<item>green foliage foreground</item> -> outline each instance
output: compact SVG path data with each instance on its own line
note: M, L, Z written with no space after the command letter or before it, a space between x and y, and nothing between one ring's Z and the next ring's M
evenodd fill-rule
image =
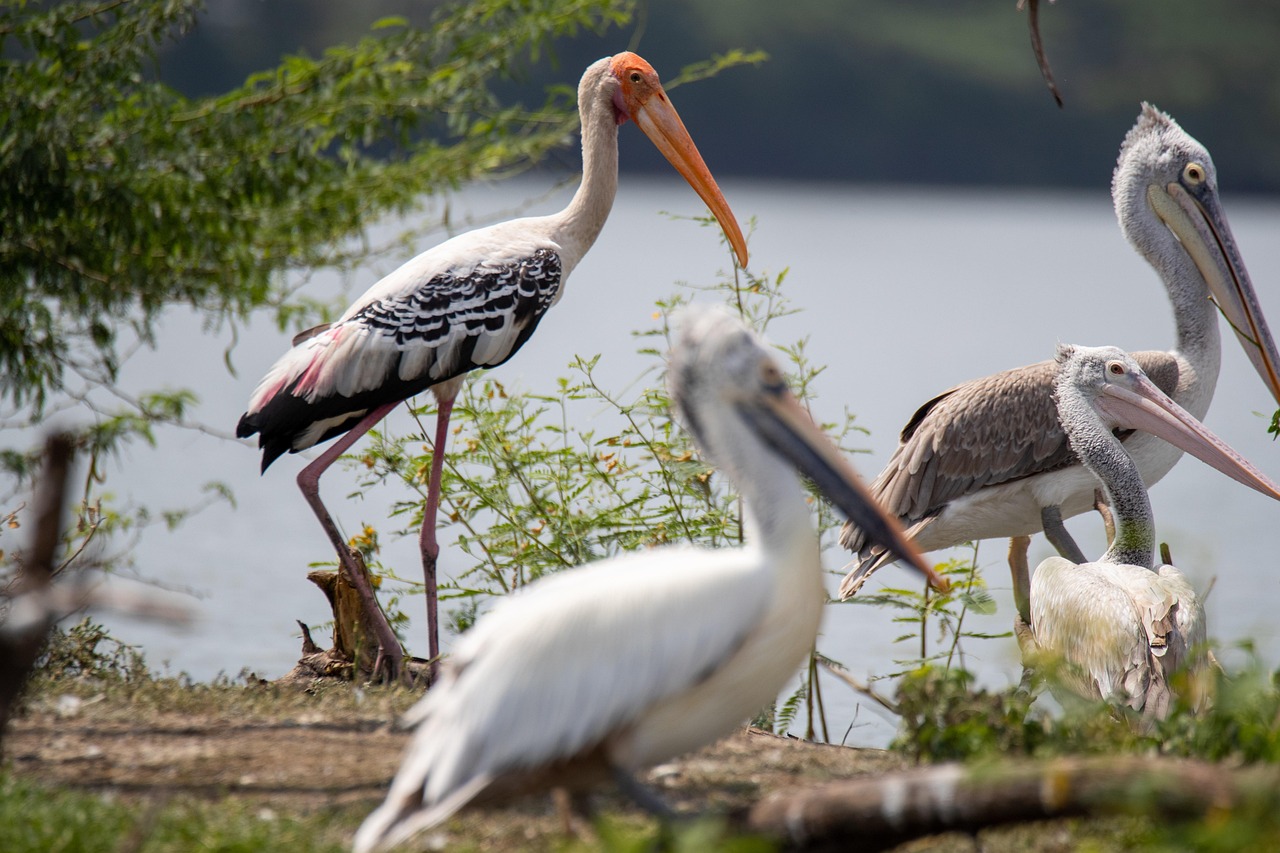
M250 803L230 799L213 802L187 800L165 803L158 801L139 812L138 804L114 797L66 789L53 789L0 773L0 830L8 853L119 853L122 849L145 850L149 853L186 853L196 850L224 853L258 853L265 850L288 850L338 853L349 849L346 839L356 815L341 811L291 815Z

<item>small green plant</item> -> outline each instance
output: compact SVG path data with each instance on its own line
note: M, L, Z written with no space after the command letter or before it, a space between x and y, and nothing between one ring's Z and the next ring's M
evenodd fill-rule
M996 606L979 568L978 543L973 543L971 553L965 558L953 558L934 567L952 584L949 593L940 594L926 586L919 589L887 587L874 592L865 591L844 602L853 605L888 607L901 612L893 621L909 629L894 640L914 650L914 655L894 661L903 669L879 677L897 678L926 664L937 664L948 670L954 666L964 670L964 639L1000 639L1010 637L1012 632L990 634L965 628L965 618L970 612L986 615L994 614ZM930 637L936 638L931 649Z
M891 747L918 761L940 761L1006 754L1030 754L1039 747L1045 735L1042 723L1028 714L1034 697L1017 690L991 692L974 687L972 675L963 669L940 666L923 666L903 675L898 684L896 702L901 719L900 730Z
M82 679L130 683L148 679L150 675L143 655L139 649L112 637L105 627L87 617L66 631L56 625L50 635L44 652L37 664L38 678L48 682Z
M1237 764L1280 762L1280 673L1268 673L1250 652L1244 667L1230 675L1215 669L1212 705L1197 712L1191 705L1184 674L1176 676L1174 705L1166 719L1150 724L1134 711L1099 701L1074 700L1059 715L1031 705L1036 697L1019 687L990 691L974 687L972 675L961 669L926 665L901 677L895 702L903 724L893 746L918 761L964 760L1009 756L1046 756L1092 754L1158 754Z

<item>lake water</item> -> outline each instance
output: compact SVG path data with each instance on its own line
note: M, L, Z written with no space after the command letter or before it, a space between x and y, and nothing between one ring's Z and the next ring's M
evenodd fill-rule
M785 287L800 313L777 323L771 336L782 342L808 334L813 362L831 366L818 382L817 414L835 421L846 404L872 433L858 442L870 450L853 461L868 480L888 461L899 429L920 403L957 382L1052 356L1057 341L1138 349L1168 348L1172 341L1171 315L1161 284L1119 234L1105 185L1090 193L951 191L728 181L722 187L740 218L758 220L751 243L753 271L791 270ZM198 622L188 630L159 627L107 614L102 617L118 636L141 645L153 666L203 679L248 668L268 679L286 673L299 654L297 618L314 625L330 618L323 597L304 578L310 562L333 559L331 549L293 482L304 460L286 456L259 479L257 451L233 441L174 429L160 434L158 449L136 446L108 476L113 493L156 508L193 502L205 481L222 479L234 488L239 506L209 509L172 533L152 531L134 551L139 575L195 592ZM654 300L674 292L676 281L708 282L729 263L714 231L660 213L700 214L698 199L677 179L624 176L613 213L598 243L569 280L564 297L523 350L498 373L507 386L544 391L575 354L600 354L606 381L626 381L640 370L629 331L650 326ZM1201 589L1217 578L1207 605L1210 633L1224 648L1251 639L1272 666L1280 659L1280 629L1272 614L1280 595L1275 554L1279 506L1186 458L1152 492L1159 536L1171 544L1177 562ZM234 353L235 377L222 366L230 335L207 332L196 317L176 311L166 319L157 349L130 362L123 380L128 388L192 387L202 399L193 417L231 432L257 379L288 343L266 317L243 331ZM1222 376L1207 423L1271 476L1280 476L1280 450L1264 432L1272 402L1237 344L1226 339ZM861 677L890 671L913 651L892 641L900 631L889 614L866 606L829 606L819 647ZM1231 196L1228 176L1227 204L1232 226L1273 324L1280 322L1280 204ZM824 682L833 732L856 722L849 743L884 744L894 729L875 707L829 679ZM348 532L367 520L387 531L386 508L398 495L371 493L360 504L346 499L355 479L335 466L322 484L329 506ZM543 182L473 188L450 202L454 222L468 213L482 218L546 190ZM1003 685L1018 678L1016 643L1011 639L967 642L968 663L988 685ZM972 621L974 630L1007 631L1012 612L1003 542L985 542L979 555L1000 606L997 615ZM383 560L416 577L416 541L384 541ZM1088 554L1102 553L1102 535L1096 517L1078 517L1068 524ZM342 284L320 276L306 285L311 295L332 295ZM423 652L425 630L417 618L408 633L411 650ZM397 410L390 423L401 434L414 428L406 413ZM377 279L372 271L350 280L353 296ZM1031 565L1051 552L1037 536ZM566 193L539 204L534 212L555 210ZM889 568L878 578L899 583L907 576ZM830 551L827 568L839 569L843 554Z

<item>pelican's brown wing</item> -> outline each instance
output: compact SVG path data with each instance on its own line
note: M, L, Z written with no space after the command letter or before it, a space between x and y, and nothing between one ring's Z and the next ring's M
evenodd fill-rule
M1078 464L1058 420L1054 392L1057 362L1047 360L963 383L935 397L920 408L901 431L899 447L870 487L872 495L908 529L940 513L950 502L988 487ZM841 589L860 586L866 575L883 563L878 549L872 549L859 529L846 523L840 534L840 543L860 557ZM1179 365L1169 352L1143 352L1132 354L1155 384L1171 396L1178 385Z
M951 501L990 486L1075 463L1075 457L1059 424L1053 394L1057 365L1052 361L1045 361L962 383L922 405L901 432L899 445L885 469L874 480L870 492L908 527L937 513ZM841 543L857 553L865 549L865 540L858 529L846 525L841 534Z

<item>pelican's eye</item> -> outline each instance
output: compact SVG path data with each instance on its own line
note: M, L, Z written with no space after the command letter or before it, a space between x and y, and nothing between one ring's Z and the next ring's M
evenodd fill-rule
M1198 186L1204 183L1207 177L1206 169L1199 163L1193 162L1188 164L1184 167L1183 174L1183 179L1188 185L1193 187Z
M1107 369L1111 375L1121 376L1126 374L1126 367L1120 362L1116 361L1108 362Z
M766 359L761 362L760 369L760 378L763 384L768 387L780 387L785 385L784 376L772 359Z

